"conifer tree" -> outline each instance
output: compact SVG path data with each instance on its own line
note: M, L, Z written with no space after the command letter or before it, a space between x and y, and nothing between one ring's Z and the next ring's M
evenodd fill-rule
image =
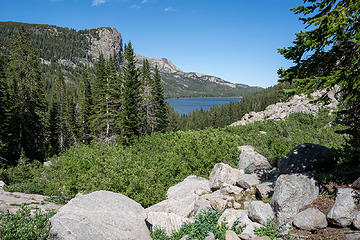
M164 95L164 91L161 82L161 78L158 69L157 65L155 68L154 74L153 87L153 94L155 105L155 116L156 122L155 127L155 131L164 132L167 130L169 122L168 115L168 109L166 101Z
M142 67L140 71L141 85L141 91L142 99L140 109L140 118L141 118L140 122L141 132L144 134L149 134L154 131L155 123L155 106L153 94L153 83L149 63L147 59L145 59L144 58Z
M60 67L59 66L57 71L56 86L56 90L54 102L55 106L55 108L57 107L58 117L58 125L57 123L58 129L58 136L59 148L61 148L69 146L69 132L68 125L69 127L68 120L67 112L69 101L68 103L68 98L66 90L66 87L63 75ZM52 110L54 111L57 109Z
M130 145L136 137L140 135L140 118L139 109L141 101L140 91L140 87L141 83L138 76L138 71L136 68L136 64L134 51L132 47L131 42L127 45L125 44L124 56L123 69L123 79L124 83L123 94L123 107L122 132L122 136L121 140L124 145Z
M86 144L87 144L91 141L90 130L91 130L90 125L90 120L93 113L93 107L92 92L89 75L86 67L85 66L82 70L81 82L80 93L80 122L82 131L82 142Z
M14 104L11 135L12 134L14 141L13 157L19 159L22 150L28 158L41 160L44 158L45 120L45 101L44 88L41 76L40 60L31 44L27 33L22 27L12 45L11 55L7 74L11 89L11 100Z

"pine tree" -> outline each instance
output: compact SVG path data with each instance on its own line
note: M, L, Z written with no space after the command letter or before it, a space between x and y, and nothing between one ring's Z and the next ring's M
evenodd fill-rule
M128 45L125 44L124 56L123 69L123 79L124 83L123 94L122 132L122 136L121 140L124 145L130 145L136 137L140 136L140 116L139 111L141 100L140 91L141 83L138 76L138 71L136 68L136 64L134 52L130 41Z
M142 134L149 134L154 131L155 123L155 104L153 94L153 83L149 63L147 59L145 59L144 58L142 67L140 71L141 84L142 100L140 108L141 119L140 122L140 126Z
M90 132L91 129L90 124L90 120L93 113L93 108L92 91L88 72L86 67L85 66L82 70L81 84L80 91L80 122L82 130L82 142L86 144L90 143L91 139Z
M69 147L69 128L67 112L68 106L68 96L66 91L66 87L63 75L60 67L59 66L57 71L56 86L56 90L54 102L56 108L57 107L58 108L57 113L58 111L58 125L57 123L58 129L58 140L59 148ZM53 111L55 110L54 108Z
M155 105L155 116L156 122L155 127L155 131L164 132L167 130L169 122L168 115L168 109L166 101L164 95L164 91L161 82L161 78L158 69L157 65L155 68L153 84L153 94Z
M13 118L11 122L11 133L13 137L13 156L15 159L20 157L22 150L28 158L41 160L44 158L45 122L45 101L44 88L41 76L40 60L30 42L29 36L22 27L12 45L12 50L7 75L11 88L10 95L14 104L13 109Z

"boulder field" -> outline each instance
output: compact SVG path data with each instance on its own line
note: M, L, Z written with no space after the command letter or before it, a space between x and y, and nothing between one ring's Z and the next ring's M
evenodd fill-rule
M218 222L218 227L225 223L229 228L236 224L244 227L243 233L239 234L229 230L225 233L226 240L237 239L270 239L265 237L260 238L255 235L255 229L264 226L270 221L274 221L283 226L284 238L289 239L289 228L313 232L330 226L339 228L350 227L355 230L348 234L349 239L360 235L360 212L358 206L360 197L359 186L360 178L353 183L351 187L337 189L334 203L329 212L323 212L312 204L319 196L320 187L311 171L322 158L322 153L329 151L325 147L313 144L302 144L291 151L278 161L278 168L273 168L265 157L256 152L252 146L241 146L238 165L234 168L224 163L216 163L208 179L192 175L187 177L181 182L169 188L165 200L145 209L133 200L121 194L107 191L98 191L84 195L79 194L63 206L42 204L43 208L54 208L59 211L50 219L52 226L51 232L57 234L50 239L59 240L83 240L87 239L106 240L116 239L121 240L145 240L150 239L150 228L161 228L169 235L178 231L183 224L192 222L194 218L201 210L214 209L223 212ZM2 210L9 209L13 211L14 204L5 204L7 200L11 199L17 203L24 199L31 205L31 200L35 197L22 194L22 199L12 196L18 193L6 193L0 185L0 198ZM206 240L215 240L214 236L210 233ZM295 239L304 239L297 235L291 235ZM299 161L303 157L306 161Z

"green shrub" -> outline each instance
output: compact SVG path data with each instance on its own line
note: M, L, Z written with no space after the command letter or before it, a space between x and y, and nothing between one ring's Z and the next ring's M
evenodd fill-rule
M5 212L0 215L0 239L5 240L45 240L50 234L51 225L50 224L49 218L53 216L56 213L52 211L46 212L36 211L32 217L29 208L23 207L14 214L10 213L9 211Z
M260 237L265 236L271 237L269 238L272 240L280 240L281 235L285 230L286 232L286 227L284 226L279 225L274 222L274 220L268 220L266 226L263 226L259 228L256 228L254 232L255 232L256 235Z

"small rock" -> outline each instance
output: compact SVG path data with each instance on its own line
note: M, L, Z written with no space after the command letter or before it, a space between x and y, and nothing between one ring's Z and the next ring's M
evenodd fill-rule
M206 238L205 236L205 239L203 240L216 240L214 235L211 231Z
M213 209L218 211L221 212L226 208L227 204L227 200L226 200L219 198L215 198L210 200L210 204Z
M322 162L324 158L323 157L324 152L331 150L324 146L316 144L309 143L305 143L298 146L293 149L278 161L277 165L281 173L298 173L310 171L314 169L319 166Z
M309 173L302 174L286 174L280 175L276 182L273 197L272 196L271 204L280 223L285 222L291 222L300 209L305 206L313 202L318 196L319 192L319 188L318 184L314 178L313 174Z
M257 184L261 181L260 180L256 174L243 174L237 179L236 184L241 187L245 189L248 189Z
M359 240L360 238L360 233L358 232L353 232L355 233L350 233L345 235L347 240Z
M5 186L6 184L2 181L0 181L0 190L2 190Z
M239 235L239 238L243 240L249 240L252 238L248 235L250 234L243 233Z
M297 214L294 219L293 223L297 228L305 230L310 231L318 230L327 227L327 222L325 214L324 214L317 209L313 208L309 208Z
M222 185L227 184L231 185L235 185L237 180L244 172L243 170L235 169L228 165L229 164L221 163L217 163L214 167L210 175L210 187L212 191L216 190L221 188Z
M248 210L249 212L249 218L253 221L254 221L263 225L266 225L268 220L273 219L274 219L275 216L270 204L262 202L263 201L252 201L254 202L250 202Z
M261 237L256 237L251 240L271 240L271 238L267 236L263 236Z
M251 171L263 169L270 169L271 165L265 157L255 151L255 150L253 146L246 145L248 146L241 146L237 148L241 151L241 153L239 157L239 162L237 168L240 169Z
M51 161L47 161L43 163L43 167L44 166L48 167L53 165L53 162Z
M225 233L225 240L240 240L240 239L235 232L231 230L227 230Z
M226 209L220 217L218 221L218 226L221 226L221 222L225 222L227 227L230 228L232 227L235 221L237 221L238 222L240 226L248 225L248 224L252 223L250 219L248 217L248 211L244 210Z
M236 198L240 196L240 195L243 190L242 188L235 186L227 184L225 184L220 188L220 192L225 195L231 196Z
M353 221L356 216L357 211L357 207L353 196L355 195L355 190L354 190L350 188L340 188L337 192L335 202L333 206L327 216L329 222L333 224L341 227L345 227L351 225Z
M258 223L254 222L249 222L251 223L247 224L243 232L243 233L247 234L251 237L254 238L256 237L255 233L255 229L262 227L262 225Z
M360 230L360 212L358 212L355 217L353 223L354 227L359 230Z
M275 178L273 178L269 180L260 184L257 184L256 187L256 193L263 199L270 199L274 192L275 183L277 179Z
M352 183L351 187L355 189L360 189L360 177Z

